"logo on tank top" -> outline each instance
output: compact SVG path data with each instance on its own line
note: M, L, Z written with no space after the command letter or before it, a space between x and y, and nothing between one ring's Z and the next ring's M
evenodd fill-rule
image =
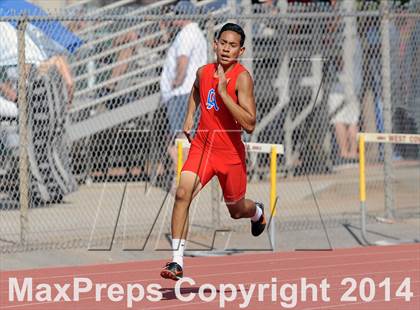
M217 110L218 112L219 108L216 102L216 97L215 90L212 88L211 88L208 93L207 102L207 106L206 106L209 111L211 109L214 108L216 112Z

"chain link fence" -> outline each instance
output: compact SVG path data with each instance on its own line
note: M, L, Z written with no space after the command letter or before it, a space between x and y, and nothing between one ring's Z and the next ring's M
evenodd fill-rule
M420 9L416 3L386 7L356 6L354 1L342 1L335 5L290 3L282 6L240 6L230 1L228 5L201 8L192 15L175 15L171 7L159 4L127 10L56 12L49 17L8 15L1 19L0 41L5 42L9 56L0 56L1 112L0 248L2 252L46 248L83 247L106 249L114 242L123 242L127 247L143 248L146 242L170 232L170 219L174 198L172 194L175 170L171 149L176 134L173 125L182 126L183 109L170 109L161 96L163 70L170 49L177 37L179 21L190 20L200 28L207 44L205 52L208 63L214 59L212 42L223 24L231 20L243 26L247 35L242 63L248 68L254 79L258 118L255 133L243 135L243 141L284 144L285 154L278 161L279 230L300 230L321 227L318 209L328 227L349 223L358 224L359 218L357 132L420 133L420 73L419 69ZM384 162L391 161L393 167L409 167L398 171L398 198L391 207L418 216L420 196L412 186L420 181L419 145L396 145L389 151L382 145L367 145L368 197L384 197L386 191L395 190L385 185ZM224 205L217 180L213 180L196 199L190 209L191 234L211 235L215 229L230 229L240 232L249 230L248 220L231 220ZM248 153L247 158L248 182L247 197L269 204L269 155ZM64 53L55 42L46 43L33 33L36 23L48 25L64 24L82 43ZM385 212L383 198L376 198L374 212ZM198 37L186 37L184 45L189 45Z

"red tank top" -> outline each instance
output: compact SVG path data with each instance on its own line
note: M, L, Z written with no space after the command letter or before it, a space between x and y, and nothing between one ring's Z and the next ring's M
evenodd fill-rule
M245 155L245 150L244 145L241 139L242 128L239 123L235 120L230 112L223 102L217 90L218 78L214 76L217 69L217 63L212 63L203 67L199 83L200 89L200 107L201 115L196 136L192 144L197 143L202 147L210 149L211 144L211 151L223 154L230 154ZM236 92L236 82L239 75L247 69L239 63L236 63L232 69L226 73L226 77L229 81L227 85L227 91L230 97L238 104L238 100Z

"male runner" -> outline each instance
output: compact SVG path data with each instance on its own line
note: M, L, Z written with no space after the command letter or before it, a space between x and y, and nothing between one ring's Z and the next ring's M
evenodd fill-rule
M250 134L254 131L256 120L256 108L253 90L253 81L246 68L239 63L238 59L244 52L245 33L239 25L227 22L221 29L214 43L214 47L217 57L217 62L205 65L197 70L196 79L191 91L183 129L188 137L193 126L193 118L196 108L200 104L201 116L197 132L192 142L187 161L184 164L176 194L172 217L172 238L173 260L166 265L160 273L163 278L177 280L183 276L183 255L188 229L188 211L192 200L215 174L223 190L224 198L232 219L251 218L251 231L254 236L258 236L265 230L266 222L262 204L245 198L247 179L245 156L245 147L241 139L241 128Z

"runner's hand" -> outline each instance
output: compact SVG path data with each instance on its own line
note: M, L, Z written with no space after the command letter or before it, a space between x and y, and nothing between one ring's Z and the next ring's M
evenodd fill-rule
M224 72L223 67L219 64L218 66L217 73L219 81L218 84L218 91L221 96L225 95L227 92L227 85L230 79L226 79L226 76Z

